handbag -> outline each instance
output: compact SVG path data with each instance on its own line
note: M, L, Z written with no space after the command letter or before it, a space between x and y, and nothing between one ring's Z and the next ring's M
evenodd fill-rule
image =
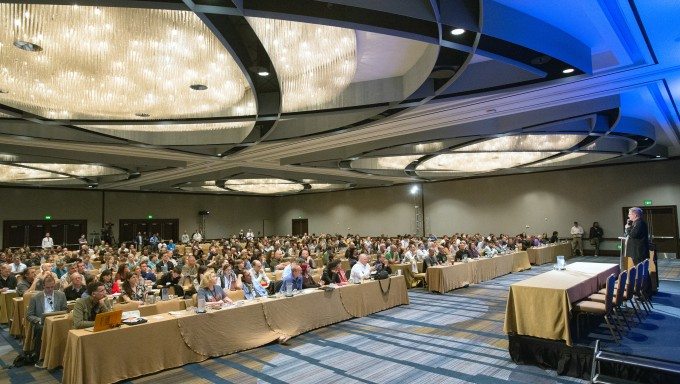
M381 291L383 295L387 295L388 294L390 290L392 278L391 280L389 277L382 279L378 279L376 275L376 280L377 280L380 287ZM386 282L387 280L387 288L385 289L383 284L385 280Z

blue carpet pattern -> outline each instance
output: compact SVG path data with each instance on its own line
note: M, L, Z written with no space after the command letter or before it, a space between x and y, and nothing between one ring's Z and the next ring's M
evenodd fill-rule
M553 265L545 265L444 294L432 294L421 289L409 290L410 305L398 307L362 318L354 319L303 334L290 340L287 345L272 344L251 350L130 380L128 383L321 383L397 383L412 382L437 383L585 383L578 379L557 376L554 372L531 366L518 366L511 361L507 351L508 341L502 331L508 288L510 284L549 270ZM61 369L51 373L31 366L0 371L0 382L17 383L58 383L61 378ZM3 368L11 364L19 349L18 343L9 337L5 326L0 332L0 364ZM571 261L616 262L616 258L595 257L582 257ZM646 342L659 342L648 336Z

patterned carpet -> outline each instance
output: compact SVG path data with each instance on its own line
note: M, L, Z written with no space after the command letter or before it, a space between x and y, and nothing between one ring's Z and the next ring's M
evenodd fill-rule
M130 383L254 383L258 382L281 383L378 383L397 382L456 383L563 383L584 382L578 379L557 376L554 372L531 366L518 366L510 360L507 350L507 338L502 332L508 285L549 270L552 265L544 265L531 270L501 277L487 282L440 295L431 294L421 289L409 290L411 305L394 308L363 318L358 318L306 333L290 340L288 345L272 344L251 350L134 379ZM0 370L0 382L17 383L58 383L61 378L61 369L51 373L31 367ZM7 335L7 328L3 327L0 332L0 366L7 367L17 354L19 345ZM583 257L571 261L615 262L617 258Z

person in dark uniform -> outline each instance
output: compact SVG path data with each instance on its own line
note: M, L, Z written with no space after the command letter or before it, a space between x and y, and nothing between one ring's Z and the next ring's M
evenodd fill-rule
M638 207L631 207L628 212L628 217L629 219L625 227L625 232L628 237L626 244L626 255L632 258L635 264L637 264L649 257L648 227L646 222L642 218L642 210Z

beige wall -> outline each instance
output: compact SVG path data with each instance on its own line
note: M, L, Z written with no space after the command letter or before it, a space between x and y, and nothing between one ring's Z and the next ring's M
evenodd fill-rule
M374 235L385 234L401 234L414 232L415 214L414 205L420 205L419 197L415 202L409 191L410 186L406 185L391 187L362 189L292 196L276 197L274 231L279 234L289 234L292 230L292 219L305 218L309 219L309 232L314 233L341 233L346 234L350 227L350 232Z
M518 233L524 231L525 224L530 226L529 232L536 233L558 231L561 236L568 236L573 221L577 220L587 232L594 221L598 221L605 231L605 237L618 237L623 229L622 206L642 205L645 199L652 199L654 205L680 205L680 161L662 162L603 167L522 175L484 178L428 184L424 185L426 229L435 233L468 232ZM607 244L607 248L613 248L617 244Z

